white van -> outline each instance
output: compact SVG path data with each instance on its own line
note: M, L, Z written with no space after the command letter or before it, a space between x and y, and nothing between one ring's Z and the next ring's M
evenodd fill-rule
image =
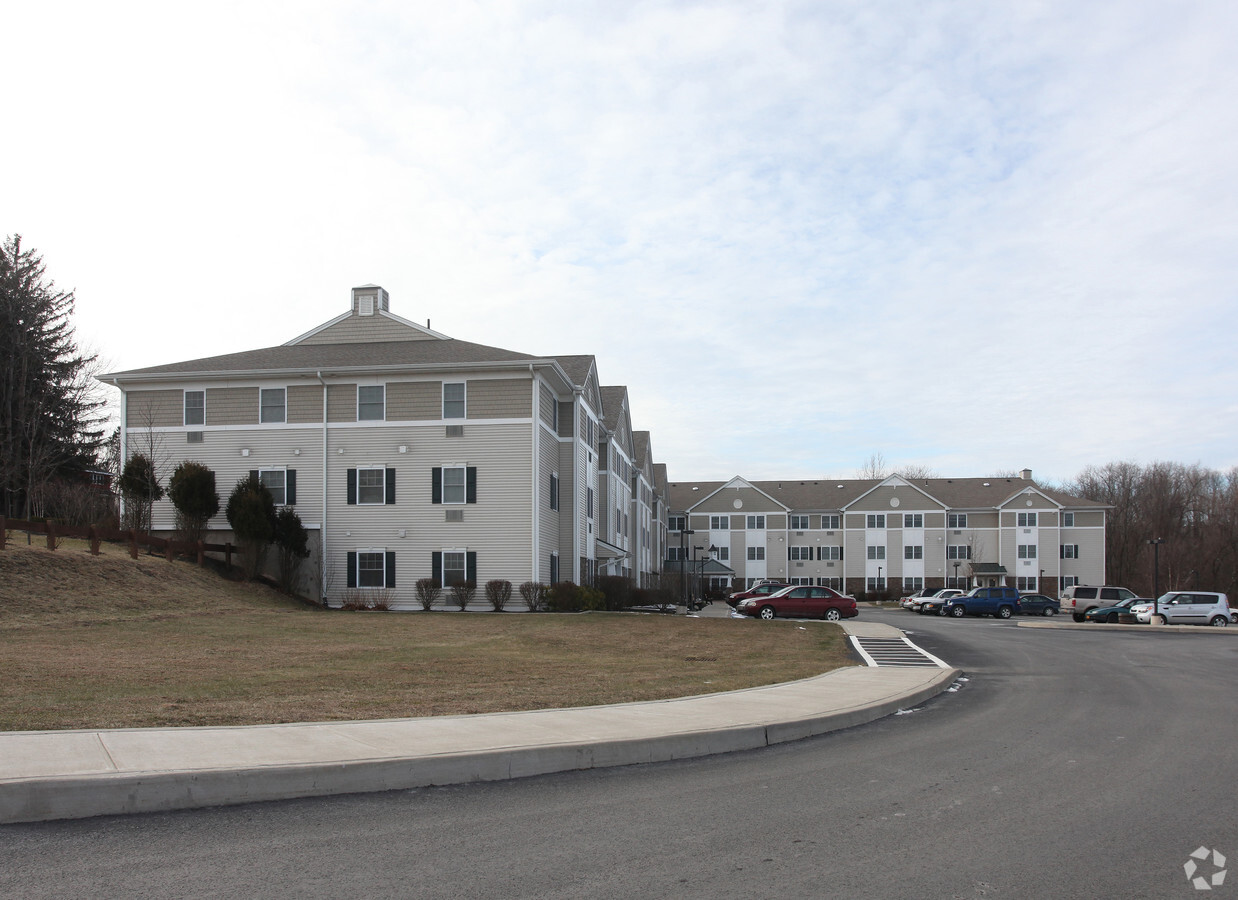
M1158 598L1155 608L1168 624L1187 624L1225 627L1231 624L1231 612L1226 594L1214 592L1180 591L1167 593ZM1150 623L1154 607L1152 602L1145 601L1130 607L1140 623Z
M1122 587L1073 585L1067 587L1060 596L1061 613L1071 613L1075 622L1083 622L1088 611L1098 608L1116 606L1123 600L1139 597L1134 592Z

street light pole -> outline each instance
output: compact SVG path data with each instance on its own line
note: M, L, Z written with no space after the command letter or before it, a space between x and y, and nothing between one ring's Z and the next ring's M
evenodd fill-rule
M694 534L695 532L686 528L686 522L685 527L680 533L681 539L681 554L679 559L681 575L681 599L686 607L687 603L686 574L686 545L685 540L686 536Z
M1154 600L1153 615L1154 621L1159 615L1159 546L1165 542L1165 538L1157 538L1146 541L1154 547Z
M960 563L957 559L953 564L955 572L955 583L954 587L957 589L959 588L958 581L958 572L960 565Z

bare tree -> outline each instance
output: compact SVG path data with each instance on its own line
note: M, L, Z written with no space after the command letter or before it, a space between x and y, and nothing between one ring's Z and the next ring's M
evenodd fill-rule
M884 457L880 452L874 452L857 472L856 476L858 479L875 480L879 480L885 478L888 473L888 466Z

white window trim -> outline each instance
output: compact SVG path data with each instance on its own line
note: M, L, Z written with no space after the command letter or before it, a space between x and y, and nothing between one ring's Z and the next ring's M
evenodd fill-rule
M468 574L468 548L453 547L453 548L441 548L441 587L447 590L450 586L447 575L448 570L447 561L448 554L459 554L462 558L463 581L467 580Z
M259 388L259 424L283 424L287 422L287 387L279 387L277 388ZM283 396L282 410L283 412L282 418L275 420L268 420L263 417L265 406L263 403L263 394L272 391L279 391Z
M356 392L356 420L359 422L386 421L386 383L379 383L377 384L358 384ZM371 418L363 419L361 416L361 410L362 402L360 398L361 391L366 388L381 388L383 397L381 415L377 418Z
M258 469L260 482L262 478L262 473L267 472L278 472L282 473L284 477L283 492L283 501L276 501L276 506L284 506L288 505L287 500L287 467L276 467L266 467ZM270 491L270 486L266 487Z
M386 590L386 547L381 548L367 547L365 548L356 548L354 551L356 555L356 569L355 576L357 590ZM379 585L361 585L362 578L361 574L362 570L361 561L362 554L378 554L381 561L380 570L383 582Z
M205 389L185 389L182 393L182 423L185 427L194 428L198 428L205 427L206 411L206 393ZM186 416L187 410L187 395L191 393L202 394L202 423L189 423Z
M386 467L382 466L358 466L356 470L356 505L384 505L386 501L385 493L386 485ZM361 473L371 471L376 471L381 473L380 482L380 499L376 501L362 499L362 494Z
M468 400L467 381L449 382L442 382L441 403L441 413L444 420L455 422L467 419L467 406ZM447 387L458 385L464 387L464 396L462 400L454 400L449 402L457 403L463 403L463 413L459 416L448 416L446 406L448 401L446 397Z
M442 505L465 505L467 501L467 472L468 466L464 464L450 464L441 467L442 479ZM461 500L448 500L448 490L447 475L448 471L460 471L464 479L460 482Z

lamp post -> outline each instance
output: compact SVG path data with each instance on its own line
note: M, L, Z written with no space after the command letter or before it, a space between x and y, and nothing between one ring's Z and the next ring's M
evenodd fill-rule
M685 540L686 536L696 533L692 530L688 530L686 527L680 532L681 544L681 553L679 558L681 578L681 599L686 607L686 599L687 595L686 590L686 545Z
M959 577L958 572L960 563L957 559L953 564L955 572L955 584L954 586L957 590L959 588L958 581Z
M876 585L878 592L884 594L884 589L882 579L883 566L878 566L878 573Z
M1159 546L1165 542L1165 538L1154 538L1146 542L1154 547L1154 596L1153 619L1157 620L1159 614Z
M693 573L692 587L689 608L699 601L700 585L700 577L698 573L696 560L698 551L704 551L704 546L693 545L692 564L692 575ZM702 568L704 563L702 558Z

